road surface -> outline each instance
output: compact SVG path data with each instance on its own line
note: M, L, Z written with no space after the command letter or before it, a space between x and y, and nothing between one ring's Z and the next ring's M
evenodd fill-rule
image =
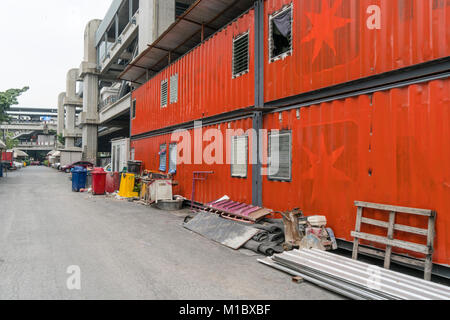
M257 257L231 250L182 228L183 216L154 209L137 204L84 194L72 193L68 175L45 167L28 167L0 179L0 299L199 299L342 299L338 296L308 283L294 284L287 275L257 263Z

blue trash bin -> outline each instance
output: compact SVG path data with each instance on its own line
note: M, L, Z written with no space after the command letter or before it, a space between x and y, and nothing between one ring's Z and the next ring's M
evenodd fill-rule
M74 192L78 192L81 190L79 189L84 189L86 188L87 170L86 168L80 167L75 167L71 169L72 177L72 191Z

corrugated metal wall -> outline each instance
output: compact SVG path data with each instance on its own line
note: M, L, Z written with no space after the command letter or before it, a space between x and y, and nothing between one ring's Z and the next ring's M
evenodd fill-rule
M266 0L265 5L265 101L267 102L329 86L405 67L450 55L450 2L445 0L333 0L315 1L293 0ZM293 50L292 55L273 63L269 63L269 15L279 10L285 5L293 3ZM366 12L371 5L378 5L381 9L381 29L368 29L367 20L371 15Z
M214 174L210 175L206 182L199 182L197 183L195 200L206 203L220 198L226 194L235 201L251 203L252 199L252 174L251 165L248 166L248 173L247 178L231 178L231 166L225 162L225 164L179 164L174 179L179 182L179 186L174 188L174 192L190 199L192 195L192 180L194 171L214 171ZM168 145L173 142L170 134L150 138L133 141L131 145L135 150L135 154L136 160L141 160L145 169L150 170L158 171L159 165L159 149L160 145L165 143ZM225 138L227 129L241 129L246 131L252 127L252 119L246 119L224 123L218 125L203 127L202 132L204 133L211 128L220 130ZM194 130L189 130L192 148L191 159L194 163ZM203 150L202 154L211 143L209 142L203 142ZM224 142L223 149L224 159L226 154L227 144ZM181 150L181 145L179 145L179 157L185 156ZM249 143L251 145L251 137ZM169 159L167 159L167 167Z
M350 233L355 224L356 209L353 204L356 200L431 209L438 211L435 262L450 265L450 256L448 227L450 223L450 112L450 80L439 80L431 82L301 108L299 120L294 110L275 113L264 115L264 129L292 130L293 140L292 182L276 182L263 178L263 205L278 211L301 207L307 215L321 214L326 215L338 238L352 240ZM356 79L416 64L450 55L450 2L446 0L334 0L310 1L266 0L265 5L265 102L271 101ZM254 13L250 12L239 19L155 77L132 94L137 101L137 116L132 122L132 136L173 125L254 105L254 39L253 35ZM252 202L252 172L250 164L247 179L232 178L230 164L190 165L183 164L178 166L175 178L180 184L174 191L190 199L192 191L192 171L216 171L206 182L201 182L196 189L196 200L206 203L227 194L235 201ZM293 54L284 59L269 64L268 49L268 15L292 2L294 7L293 32ZM250 73L232 81L231 74L233 37L250 29ZM170 143L170 134L132 141L137 160L142 160L146 169L157 170L159 166L159 147L161 143ZM176 73L180 74L178 102L160 109L160 82ZM369 5L380 5L382 21L380 30L369 30L366 25ZM423 227L425 222L400 216L398 222ZM252 128L251 118L232 122L232 127ZM228 123L214 126L226 131Z
M220 32L216 34L156 76L132 94L137 103L136 110L136 119L132 121L132 135L135 135L177 124L220 114L254 105L254 11L251 10ZM233 79L232 72L233 38L245 32L249 32L249 73ZM173 74L178 74L178 103L169 104L166 108L161 108L161 99L160 89L161 81L168 80Z
M264 117L265 129L284 129L293 131L293 182L273 182L264 177L263 188L263 200L266 207L285 211L299 206L308 215L320 214L326 215L337 237L351 241L350 231L354 230L356 217L355 200L437 210L437 240L434 260L439 263L450 264L450 234L448 230L450 223L450 115L450 80L440 80L376 93L371 96L367 95L315 105L301 109L301 118L297 121L296 110L283 112L281 124L278 112ZM400 215L397 222L426 228L426 220ZM376 217L386 220L387 216L380 213ZM420 240L419 236L408 239Z

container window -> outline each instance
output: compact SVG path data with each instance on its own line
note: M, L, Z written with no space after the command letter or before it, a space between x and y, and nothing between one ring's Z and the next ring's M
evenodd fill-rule
M132 103L132 119L135 119L136 117L136 100L134 99Z
M244 34L237 37L233 40L233 78L238 77L248 72L249 72L249 34L248 32Z
M174 74L176 75L171 76L170 81L170 103L177 103L178 101L178 74Z
M272 180L287 181L291 181L292 177L292 134L289 130L288 132L284 132L270 133L269 138L269 148L268 152L269 158L269 179Z
M160 150L159 154L160 162L159 170L162 172L165 172L167 167L166 163L167 161L167 151L166 144L162 144L161 146L160 144Z
M278 12L270 16L269 21L269 31L270 35L269 40L269 47L270 61L272 62L283 58L291 54L292 52L292 4Z
M248 136L233 136L231 144L231 173L232 177L247 178L248 168Z
M175 142L174 144L170 144L169 149L169 174L175 174L177 170L177 145Z
M161 106L162 108L167 107L168 101L168 82L167 80L163 80L161 83Z

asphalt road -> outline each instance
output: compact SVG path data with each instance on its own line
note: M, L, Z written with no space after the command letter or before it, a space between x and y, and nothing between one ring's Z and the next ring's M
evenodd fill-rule
M308 283L294 284L289 276L259 264L256 257L232 250L210 241L183 228L183 215L164 212L137 204L84 194L72 193L68 175L45 167L29 167L13 173L9 173L7 178L0 178L0 299L185 299L201 300L208 299L341 299L341 297ZM69 278L79 280L80 289L69 290L67 283ZM78 282L68 282L76 287Z

